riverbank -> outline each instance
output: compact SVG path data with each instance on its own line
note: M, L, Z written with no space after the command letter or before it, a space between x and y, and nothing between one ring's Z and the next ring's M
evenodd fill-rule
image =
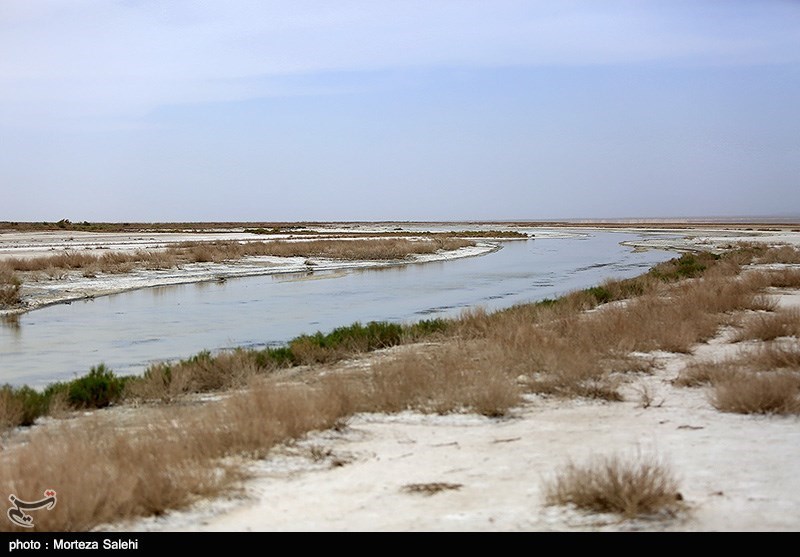
M797 415L741 414L719 411L714 405L713 388L704 382L689 388L677 379L698 364L726 361L743 351L757 352L769 343L760 339L737 343L737 321L732 319L706 341L693 345L689 353L651 351L653 367L645 373L627 374L621 389L624 400L613 402L589 398L568 399L543 395L529 395L502 420L473 414L430 415L413 412L356 415L344 427L312 433L298 442L276 448L268 458L248 466L250 476L242 492L211 501L202 501L189 510L162 517L108 526L111 530L236 531L795 531L800 520L800 481L794 469L800 460L800 429ZM546 503L546 484L570 462L581 463L609 453L636 460L637 455L658 455L677 476L683 507L682 511L625 520L614 514L595 513ZM800 289L770 287L765 292L778 311L800 310ZM415 348L404 347L341 365L324 373L345 373L374 366L376 360ZM782 339L797 349L797 336ZM408 486L429 486L414 491Z
M777 315L796 321L789 309L800 305L796 286L776 286L797 278L797 252L786 253L789 265L767 258L738 275L738 259L720 261L704 278L663 283L704 273L704 261L689 257L659 267L646 277L607 284L568 296L559 302L534 305L492 315L472 314L460 319L449 340L401 347L334 364L293 370L245 391L190 398L177 405L126 407L76 418L49 431L33 430L6 457L40 448L54 454L20 461L27 473L14 485L20 491L38 475L59 483L59 504L94 504L64 463L66 458L80 458L85 481L115 481L123 498L155 485L159 497L195 503L189 510L135 522L105 524L98 529L336 530L792 530L800 517L796 473L800 445L791 389L785 413L763 406L746 415L719 405L718 388L731 377L796 379L798 363L791 363L787 371L729 366L729 376L689 382L679 380L698 365L773 349L784 355L798 353L797 333L787 329L777 337L751 338L752 325ZM571 460L580 463L593 456L615 454L628 458L637 452L661 456L677 477L681 504L675 510L632 520L547 503L546 483ZM274 422L262 412L281 412L280 431L305 419L322 420L287 443L274 443L264 459L242 460L241 446L251 455ZM173 473L187 473L176 453L179 447L210 457L216 451L226 459L200 468L212 474L177 483ZM251 479L210 499L202 494L229 465ZM101 455L134 441L139 451L127 452L125 482ZM382 399L395 413L365 411ZM202 446L189 441L201 430ZM86 432L85 443L68 438ZM151 454L160 466L149 468ZM629 299L630 292L651 292ZM164 444L175 435L184 441Z
M356 269L367 269L436 261L444 261L487 254L500 248L500 242L523 238L493 238L490 233L478 240L458 243L447 238L441 239L442 249L413 251L402 257L383 257L376 259L356 254L344 257L326 257L258 255L213 258L206 255L178 263L158 261L158 255L177 251L187 246L213 246L237 244L248 246L270 246L273 242L318 243L352 242L354 249L358 244L396 241L422 245L432 242L428 236L397 232L387 238L389 231L358 229L358 233L325 229L318 235L309 230L300 236L293 234L270 234L266 243L263 234L235 230L198 232L141 234L124 232L100 233L78 231L60 232L11 232L0 234L0 261L41 259L62 254L105 260L117 256L132 258L139 254L148 259L141 264L125 262L126 268L105 272L96 263L76 268L42 265L42 270L17 273L20 286L19 302L0 308L0 316L16 315L51 305L71 302L145 288L225 280L233 278L299 273L309 274Z

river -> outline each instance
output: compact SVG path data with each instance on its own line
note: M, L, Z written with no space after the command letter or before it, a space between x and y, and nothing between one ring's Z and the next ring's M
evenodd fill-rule
M144 289L39 309L20 316L17 324L0 325L0 384L40 386L86 373L90 367L102 362L120 374L141 373L149 363L186 357L205 349L215 350L240 346L251 347L277 346L300 334L326 330L360 321L379 320L409 322L428 318L454 316L466 308L481 306L491 310L558 295L597 284L607 277L630 277L644 272L654 264L675 256L665 251L635 252L619 242L641 238L637 233L593 232L584 235L504 242L501 250L479 257L368 270L356 270L253 277L214 282Z

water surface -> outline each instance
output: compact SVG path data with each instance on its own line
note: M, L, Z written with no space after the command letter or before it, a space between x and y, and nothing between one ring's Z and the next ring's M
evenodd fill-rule
M360 321L380 320L410 322L427 318L454 316L466 308L480 306L491 310L560 295L572 290L594 285L609 277L628 277L640 274L656 263L675 255L664 251L635 252L618 242L639 238L636 234L599 232L582 237L505 242L499 251L483 256L451 261L307 275L277 275L234 279L221 283L204 283L144 289L70 304L47 307L20 316L18 326L0 326L0 383L25 384L36 386L86 373L91 366L103 362L119 373L141 373L151 362L186 357L205 349L213 350L238 346L277 346L300 334L326 330Z

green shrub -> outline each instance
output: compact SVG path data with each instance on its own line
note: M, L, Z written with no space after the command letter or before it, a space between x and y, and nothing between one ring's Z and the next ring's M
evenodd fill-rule
M720 256L705 252L698 254L691 254L685 253L679 258L672 259L668 261L655 266L650 272L651 275L663 281L675 281L686 278L693 278L701 276L707 268L720 258Z
M402 340L404 332L402 325L385 322L376 322L372 321L365 326L357 322L349 326L336 328L326 335L320 332L310 335L302 335L292 340L289 345L290 350L297 356L297 349L306 349L310 347L328 350L344 349L350 351L368 351L400 344Z
M453 322L443 319L433 319L429 320L422 320L405 327L405 331L411 338L415 340L427 337L439 333L445 332L451 324Z
M274 365L281 367L290 367L297 363L296 359L290 348L288 346L284 347L270 348L256 352L254 356L256 365L260 368L264 368L268 369Z
M585 290L590 296L594 297L598 304L603 304L612 301L613 297L610 291L606 288L602 286L598 286L596 287L592 287Z
M69 405L80 408L104 408L119 400L122 394L126 379L115 375L112 370L108 369L104 364L92 368L88 374L72 381L67 384Z

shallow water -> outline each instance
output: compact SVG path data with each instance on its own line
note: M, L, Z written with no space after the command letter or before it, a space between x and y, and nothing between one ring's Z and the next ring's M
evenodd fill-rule
M298 335L371 320L406 322L435 317L454 316L466 308L478 306L495 309L554 296L596 284L608 277L630 277L641 273L656 263L675 256L663 251L634 252L618 243L641 237L635 234L600 232L581 237L505 242L501 250L487 255L452 261L398 266L377 270L358 270L302 275L277 275L235 279L220 283L205 283L144 289L65 305L52 306L21 315L17 325L0 326L0 383L42 385L86 372L102 361L118 373L141 373L149 363L189 356L201 350L246 346L254 347L279 345Z

